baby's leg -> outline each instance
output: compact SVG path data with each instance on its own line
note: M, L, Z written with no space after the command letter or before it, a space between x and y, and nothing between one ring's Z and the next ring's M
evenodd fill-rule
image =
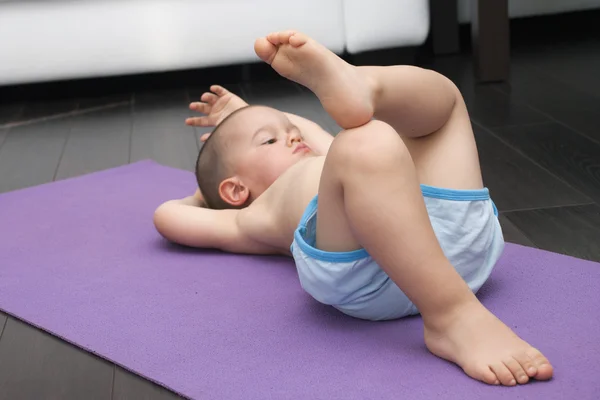
M552 367L541 353L515 335L511 330L482 306L443 254L430 223L420 189L416 171L407 147L396 132L384 122L372 121L363 126L342 132L334 140L326 160L320 184L317 226L317 247L329 251L350 251L363 246L419 309L425 323L425 342L430 351L438 356L459 364L470 377L492 384L512 385L527 382L530 377L543 380L552 377Z
M420 183L455 189L477 189L483 187L477 151L467 111L459 91L450 80L433 71L409 66L375 67L355 67L345 62L320 44L300 33L288 31L272 34L256 41L255 47L257 54L282 75L311 89L319 98L324 107L340 126L346 129L357 127L369 121L373 116L391 125L404 139L416 166Z
M424 96L416 105L406 103L415 99L402 100L402 90L412 86L396 69L375 69L368 71L350 66L323 47L299 33L283 32L258 41L255 46L257 53L281 74L312 89L325 107L342 127L363 126L340 133L333 143L327 158L320 185L317 227L317 247L329 251L346 251L364 247L394 281L418 307L425 322L425 338L428 348L435 354L458 364L472 377L490 383L514 384L527 382L528 378L549 379L552 375L552 368L544 356L519 338L507 327L482 306L443 254L428 218L419 183L460 188L474 188L482 186L478 163L473 163L474 147L472 135L456 136L457 144L450 143L450 135L427 135L433 132L442 132L450 121L458 121L451 131L460 131L466 115L456 104L460 98L446 92L448 99L439 101L437 105L426 104ZM411 121L395 118L393 107L402 103L415 113L424 108L429 110L430 120L420 116ZM461 147L468 147L468 163L452 157L452 151L436 152L429 149L442 149L441 144L452 145L460 156ZM387 124L370 120L374 113L403 131L403 139ZM442 169L454 167L459 179L454 181ZM437 75L421 75L422 81L435 80Z
M454 189L479 189L483 187L479 158L469 116L460 92L450 80L436 72L408 66L376 67L358 67L348 66L359 71L366 80L373 82L374 91L373 100L375 117L390 124L401 136L410 153L416 167L420 183L435 186Z

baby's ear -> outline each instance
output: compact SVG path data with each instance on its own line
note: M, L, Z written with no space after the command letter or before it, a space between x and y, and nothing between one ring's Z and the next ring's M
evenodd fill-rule
M235 207L240 207L244 205L247 201L250 195L250 192L248 187L244 185L242 181L237 177L231 177L224 180L219 186L219 194L222 199L227 203Z

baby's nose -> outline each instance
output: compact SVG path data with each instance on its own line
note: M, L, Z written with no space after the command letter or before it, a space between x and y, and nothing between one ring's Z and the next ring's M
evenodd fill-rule
M302 141L302 139L300 135L295 133L292 133L288 135L288 146L291 146L293 143Z

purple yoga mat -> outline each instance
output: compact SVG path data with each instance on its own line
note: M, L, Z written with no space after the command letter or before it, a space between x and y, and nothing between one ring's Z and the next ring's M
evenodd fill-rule
M499 265L479 295L484 303L519 334L540 348L553 362L556 374L553 381L512 388L490 387L467 378L460 369L429 354L423 344L421 318L379 323L355 320L317 303L301 290L292 261L284 258L241 256L188 249L168 244L153 230L152 211L164 200L190 194L195 186L192 173L164 167L149 161L0 196L0 309L188 397L203 399L470 399L597 399L600 394L598 371L600 360L600 264L509 244Z

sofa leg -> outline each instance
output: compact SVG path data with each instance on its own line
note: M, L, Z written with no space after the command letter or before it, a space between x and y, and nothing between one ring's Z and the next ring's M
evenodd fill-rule
M429 0L432 38L434 55L450 54L459 52L460 48L459 39L459 29L457 11L457 0Z
M472 9L471 13L472 19L471 28L474 68L476 79L481 82L505 81L509 79L510 65L510 34L508 10L508 0L471 0Z

